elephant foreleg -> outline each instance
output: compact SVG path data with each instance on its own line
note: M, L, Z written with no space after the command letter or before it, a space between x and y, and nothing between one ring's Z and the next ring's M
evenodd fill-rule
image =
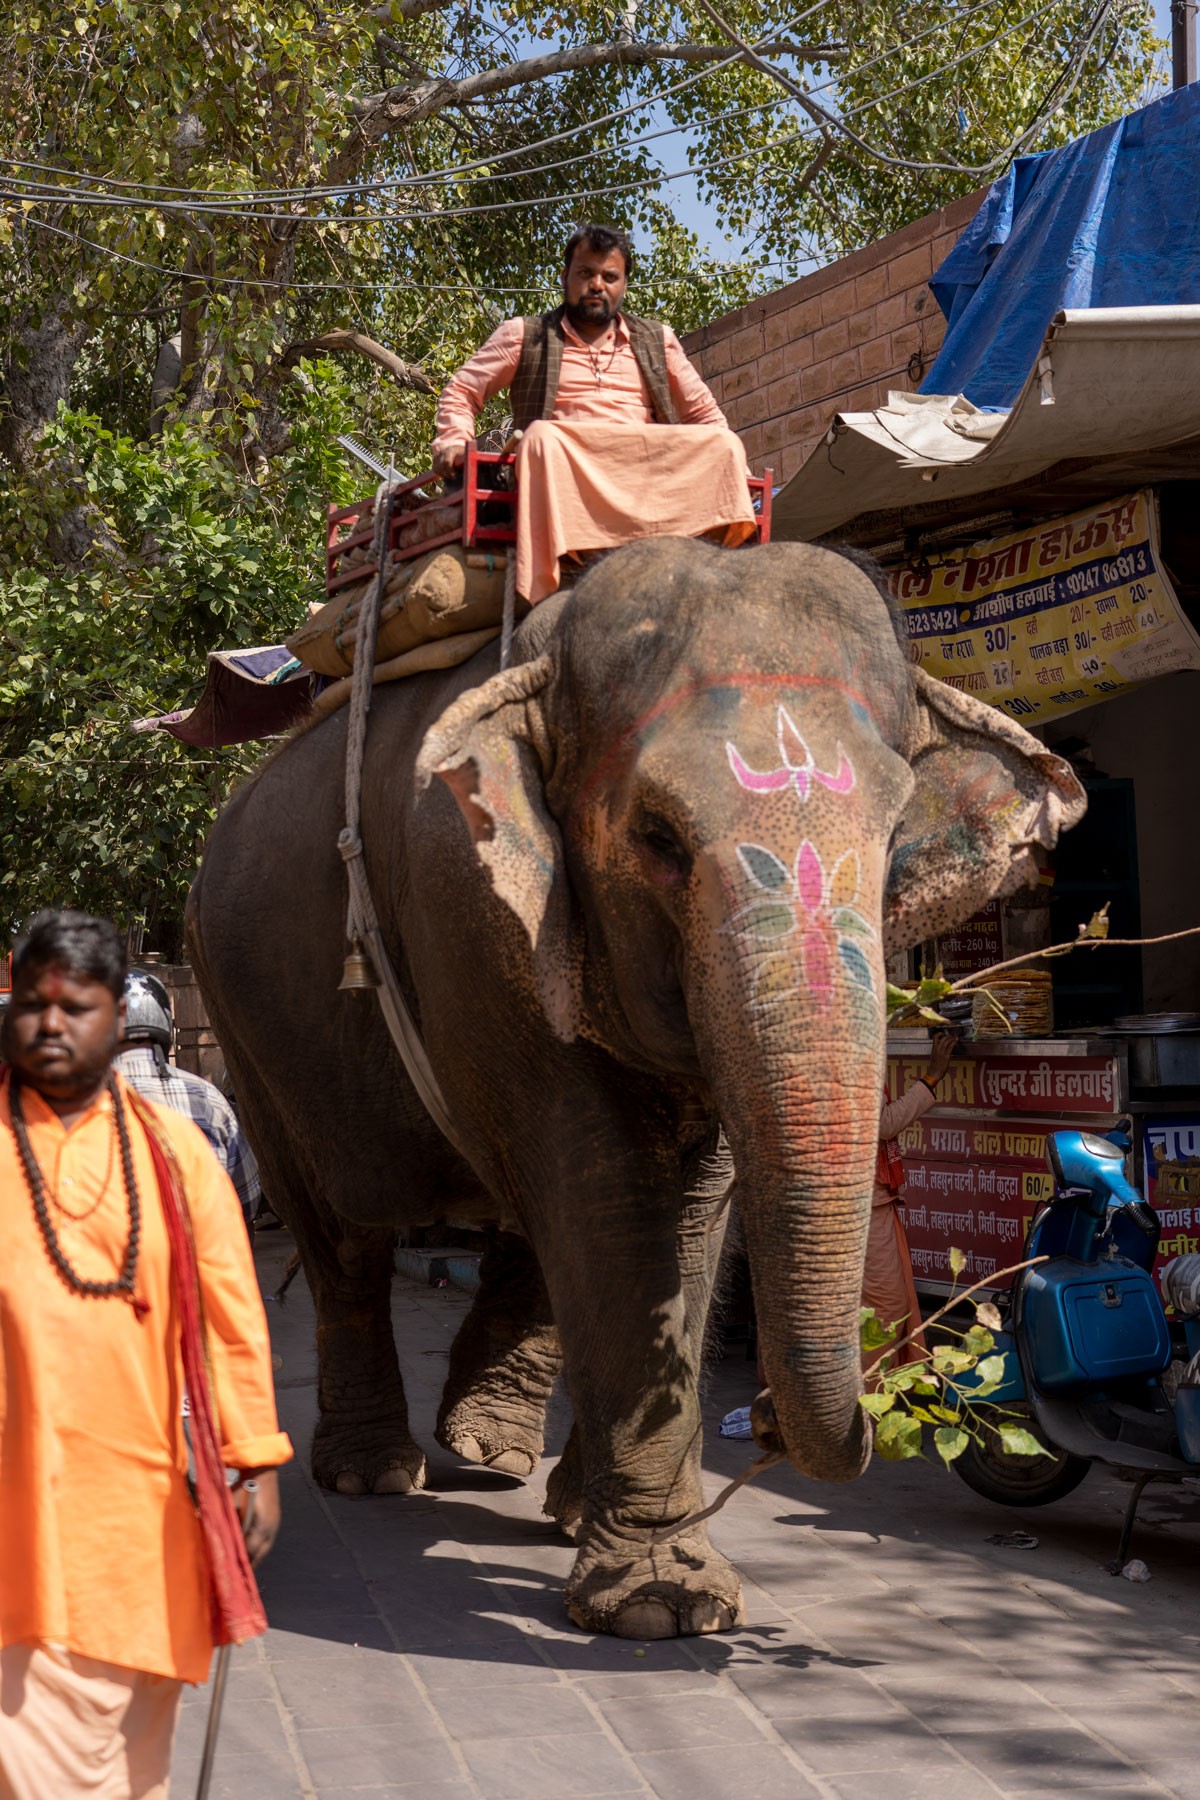
M319 1417L312 1444L312 1471L319 1485L346 1494L405 1494L424 1487L427 1461L409 1431L407 1404L395 1347L391 1315L391 1294L395 1233L358 1228L338 1222L315 1256L300 1244L317 1311L318 1391Z
M480 1265L480 1285L470 1311L452 1346L448 1376L435 1436L445 1448L465 1459L511 1474L529 1476L542 1455L546 1405L562 1359L545 1284L532 1249L524 1239L499 1230L491 1230Z
M664 1541L661 1534L704 1506L700 1481L701 1428L698 1385L706 1318L721 1237L720 1195L705 1189L673 1202L663 1197L661 1167L653 1190L645 1167L630 1171L628 1197L576 1209L570 1221L571 1245L543 1255L563 1343L567 1383L575 1410L578 1466L583 1476L576 1561L564 1592L568 1613L584 1629L643 1639L730 1629L742 1619L740 1582L731 1565L710 1546L703 1524ZM568 1503L565 1479L555 1500Z

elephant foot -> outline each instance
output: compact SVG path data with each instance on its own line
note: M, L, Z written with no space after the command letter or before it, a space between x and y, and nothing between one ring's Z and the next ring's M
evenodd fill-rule
M573 1429L562 1455L548 1476L546 1497L543 1508L544 1515L555 1520L567 1538L574 1539L579 1531L583 1507L583 1473L576 1435Z
M426 1457L406 1429L356 1428L341 1421L322 1421L318 1426L313 1440L312 1473L319 1486L342 1495L406 1495L424 1489L427 1476Z
M733 1630L744 1621L740 1579L728 1561L711 1547L702 1526L662 1544L615 1534L591 1524L580 1529L578 1556L565 1590L566 1610L573 1623L588 1631L644 1641Z
M535 1469L543 1451L542 1420L544 1411L539 1408L532 1420L524 1421L512 1415L514 1409L506 1408L503 1417L487 1416L476 1401L459 1402L440 1418L435 1433L437 1441L443 1448L469 1462L482 1465L502 1473L527 1478Z

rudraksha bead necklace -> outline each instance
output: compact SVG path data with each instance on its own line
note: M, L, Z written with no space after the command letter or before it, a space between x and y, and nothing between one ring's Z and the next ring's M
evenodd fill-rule
M129 1235L120 1276L110 1281L96 1281L81 1276L64 1253L49 1212L46 1182L31 1145L20 1092L21 1084L14 1070L10 1083L10 1100L13 1128L19 1156L38 1224L49 1257L68 1288L82 1296L99 1298L118 1297L129 1299L139 1320L150 1310L147 1302L134 1296L141 1232L141 1205L132 1156L126 1114L115 1077L110 1073L106 1086L110 1095L120 1150L124 1186L129 1216Z

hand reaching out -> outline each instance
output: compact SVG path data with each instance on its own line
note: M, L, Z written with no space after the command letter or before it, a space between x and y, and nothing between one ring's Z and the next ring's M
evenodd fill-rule
M938 1031L932 1037L931 1053L927 1073L931 1082L939 1082L948 1071L957 1040L954 1033L947 1031Z

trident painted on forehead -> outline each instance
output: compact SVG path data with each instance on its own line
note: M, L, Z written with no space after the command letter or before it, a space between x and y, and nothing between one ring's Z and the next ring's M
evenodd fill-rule
M749 792L762 793L779 791L793 784L802 801L808 800L814 782L833 792L843 794L853 791L856 775L840 743L838 747L839 766L835 775L819 770L786 707L777 707L777 737L781 766L766 772L754 771L743 759L732 742L727 741L725 748L733 772L740 785Z

